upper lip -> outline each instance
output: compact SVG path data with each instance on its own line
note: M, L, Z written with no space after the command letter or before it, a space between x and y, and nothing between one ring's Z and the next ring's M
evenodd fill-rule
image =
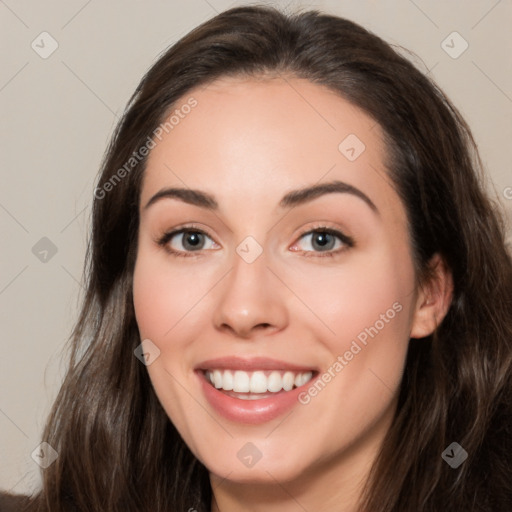
M304 372L308 371L317 372L316 368L306 365L294 364L280 360L263 357L242 358L237 356L230 356L202 361L194 368L197 370L226 369L247 371L266 370L285 370L299 372Z

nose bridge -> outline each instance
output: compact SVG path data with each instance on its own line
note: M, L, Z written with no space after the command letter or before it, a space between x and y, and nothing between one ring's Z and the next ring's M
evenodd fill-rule
M252 331L264 327L274 330L282 329L286 323L288 316L282 286L267 266L270 262L268 256L261 246L257 247L254 240L247 237L237 248L233 259L232 270L224 281L220 297L216 304L214 318L214 322L217 328L231 330L243 337L249 336Z

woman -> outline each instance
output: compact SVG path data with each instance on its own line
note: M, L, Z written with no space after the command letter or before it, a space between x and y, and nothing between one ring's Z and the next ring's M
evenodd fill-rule
M59 454L43 473L43 488L25 509L41 511L151 511L316 510L399 512L453 510L506 511L512 504L511 422L512 416L512 263L505 247L503 222L482 189L480 164L469 128L440 90L386 43L350 21L314 12L288 16L266 6L229 9L197 28L169 49L147 73L133 96L110 144L95 194L92 234L86 267L87 293L74 333L71 363L42 438Z

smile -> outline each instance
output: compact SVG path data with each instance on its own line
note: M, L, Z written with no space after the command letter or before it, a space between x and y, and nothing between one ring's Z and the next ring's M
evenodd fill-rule
M281 370L259 370L250 372L238 370L214 369L205 371L205 376L216 389L233 393L227 393L231 396L244 400L250 400L266 398L275 393L283 391L290 391L307 383L313 378L313 371L297 372Z
M320 375L318 368L290 363L274 359L256 357L248 359L235 356L204 361L195 367L195 373L199 379L199 383L202 393L213 412L235 423L252 424L259 424L267 422L284 415L299 404L298 395Z

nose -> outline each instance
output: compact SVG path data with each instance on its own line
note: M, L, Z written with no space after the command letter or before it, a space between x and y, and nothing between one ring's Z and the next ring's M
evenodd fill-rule
M216 303L213 320L216 329L229 332L241 338L250 338L257 334L276 332L285 328L288 322L289 315L286 302L289 297L283 284L267 266L267 261L264 251L254 262L248 263L242 258L235 254L233 268L221 283L220 295Z

